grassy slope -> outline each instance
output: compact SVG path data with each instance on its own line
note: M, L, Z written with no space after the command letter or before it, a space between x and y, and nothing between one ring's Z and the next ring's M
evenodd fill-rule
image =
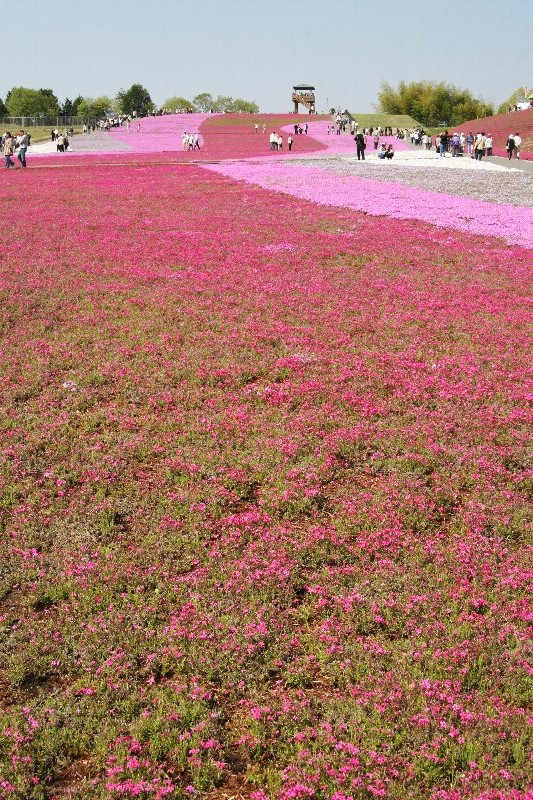
M210 127L229 126L253 127L256 122L261 127L264 123L269 127L276 127L289 124L296 121L304 122L308 120L314 122L318 120L331 121L331 115L316 115L310 116L304 113L299 115L289 114L259 114L255 115L237 114L214 115L209 121ZM361 114L350 112L359 125L367 127L388 126L412 129L420 124L415 119L408 115L394 115L382 113L368 114Z
M383 113L365 114L361 114L354 112L350 112L353 118L362 126L368 127L383 126L388 126L412 129L416 127L420 124L415 119L408 115L395 115Z

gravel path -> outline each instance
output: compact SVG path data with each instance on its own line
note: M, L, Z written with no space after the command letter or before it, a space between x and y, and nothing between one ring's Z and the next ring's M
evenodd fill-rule
M396 183L411 187L453 195L469 197L493 203L533 207L533 180L531 174L489 162L477 162L470 159L453 158L449 157L442 159L430 152L429 157L419 157L417 153L398 153L392 163L381 161L374 157L361 162L351 157L330 156L294 159L287 163L311 166L341 175L359 177L386 183Z
M120 152L131 150L128 146L119 140L112 138L108 132L102 131L96 131L89 134L77 134L69 138L69 149L68 153L71 153ZM57 154L58 158L63 157L68 154L58 153L55 142L48 141L32 144L28 151L28 159L32 156Z
M80 134L75 136L70 139L70 148L71 152L76 153L108 152L128 151L131 149L128 145L113 137L107 131L96 131L89 134Z

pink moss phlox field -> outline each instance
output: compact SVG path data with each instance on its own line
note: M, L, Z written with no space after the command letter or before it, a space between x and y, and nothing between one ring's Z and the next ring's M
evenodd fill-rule
M7 800L245 798L249 800L531 800L532 462L531 251L496 238L304 200L187 164L158 163L118 166L111 161L100 167L23 169L0 178L0 202L11 225L0 252L2 358L0 404L0 795Z
M121 142L127 146L129 151L135 153L152 153L177 152L183 150L182 136L184 132L191 133L200 133L202 123L211 116L207 114L194 113L143 118L139 120L133 119L130 126L129 130L124 126L112 129L109 133L110 138ZM200 146L204 146L204 139L200 135ZM140 131L136 130L139 125Z
M326 144L315 139L310 135L296 137L292 155L286 150L273 152L269 150L269 135L272 130L280 131L291 115L259 115L179 114L133 120L129 130L124 126L105 133L109 143L107 152L105 142L98 141L102 152L82 151L86 143L90 149L94 134L76 136L73 149L66 153L40 153L32 149L29 160L29 167L42 166L64 167L89 166L114 163L131 165L150 164L172 161L176 163L218 159L267 158L284 158L308 155L314 152L324 152L328 149ZM199 133L201 149L183 151L183 132ZM253 120L261 120L261 132L255 135ZM114 142L118 142L125 148L118 151L112 147ZM262 128L263 121L267 128L263 135Z
M269 138L271 132L282 133L287 129L287 123L294 118L289 115L271 115L265 114L254 116L230 115L213 115L204 121L201 130L206 143L205 156L222 160L228 159L267 158L292 158L313 153L325 153L328 145L309 134L294 136L292 153L288 152L286 132L283 137L284 149L280 151L270 151ZM255 133L254 124L259 124L259 133ZM266 129L263 134L263 123Z
M384 183L351 176L340 176L316 169L312 166L259 163L208 164L207 168L230 177L324 205L343 207L391 218L421 220L435 225L469 232L500 237L511 243L519 244L529 248L533 248L533 209L529 208L489 203L474 199L403 186L398 183Z
M334 132L328 134L328 127L332 124L327 121L321 120L308 122L308 132L307 136L312 138L323 145L329 153L353 155L356 150L353 137L347 132L338 135ZM379 136L379 144L392 144L395 151L406 151L411 149L405 141L396 139L394 136ZM372 136L367 136L367 153L373 153L374 151ZM294 128L290 124L282 127L282 130L286 133L293 132ZM306 134L294 137L298 145L301 140L306 138Z

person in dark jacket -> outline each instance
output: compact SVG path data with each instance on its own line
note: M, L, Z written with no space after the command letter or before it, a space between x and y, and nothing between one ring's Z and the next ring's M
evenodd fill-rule
M354 138L355 140L358 160L365 160L365 138L363 134L359 131Z

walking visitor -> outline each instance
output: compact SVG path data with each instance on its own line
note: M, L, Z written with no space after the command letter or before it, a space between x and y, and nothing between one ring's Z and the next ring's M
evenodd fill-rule
M481 161L485 152L485 139L484 132L482 132L477 134L476 140L474 145L474 149L475 159Z
M26 133L21 129L17 138L17 144L18 150L17 157L20 162L22 167L26 168L26 153L28 146L28 137Z
M5 165L6 169L13 167L14 169L15 165L11 158L12 154L13 156L14 145L12 136L10 132L6 132L4 139L3 150L3 154L5 157Z

